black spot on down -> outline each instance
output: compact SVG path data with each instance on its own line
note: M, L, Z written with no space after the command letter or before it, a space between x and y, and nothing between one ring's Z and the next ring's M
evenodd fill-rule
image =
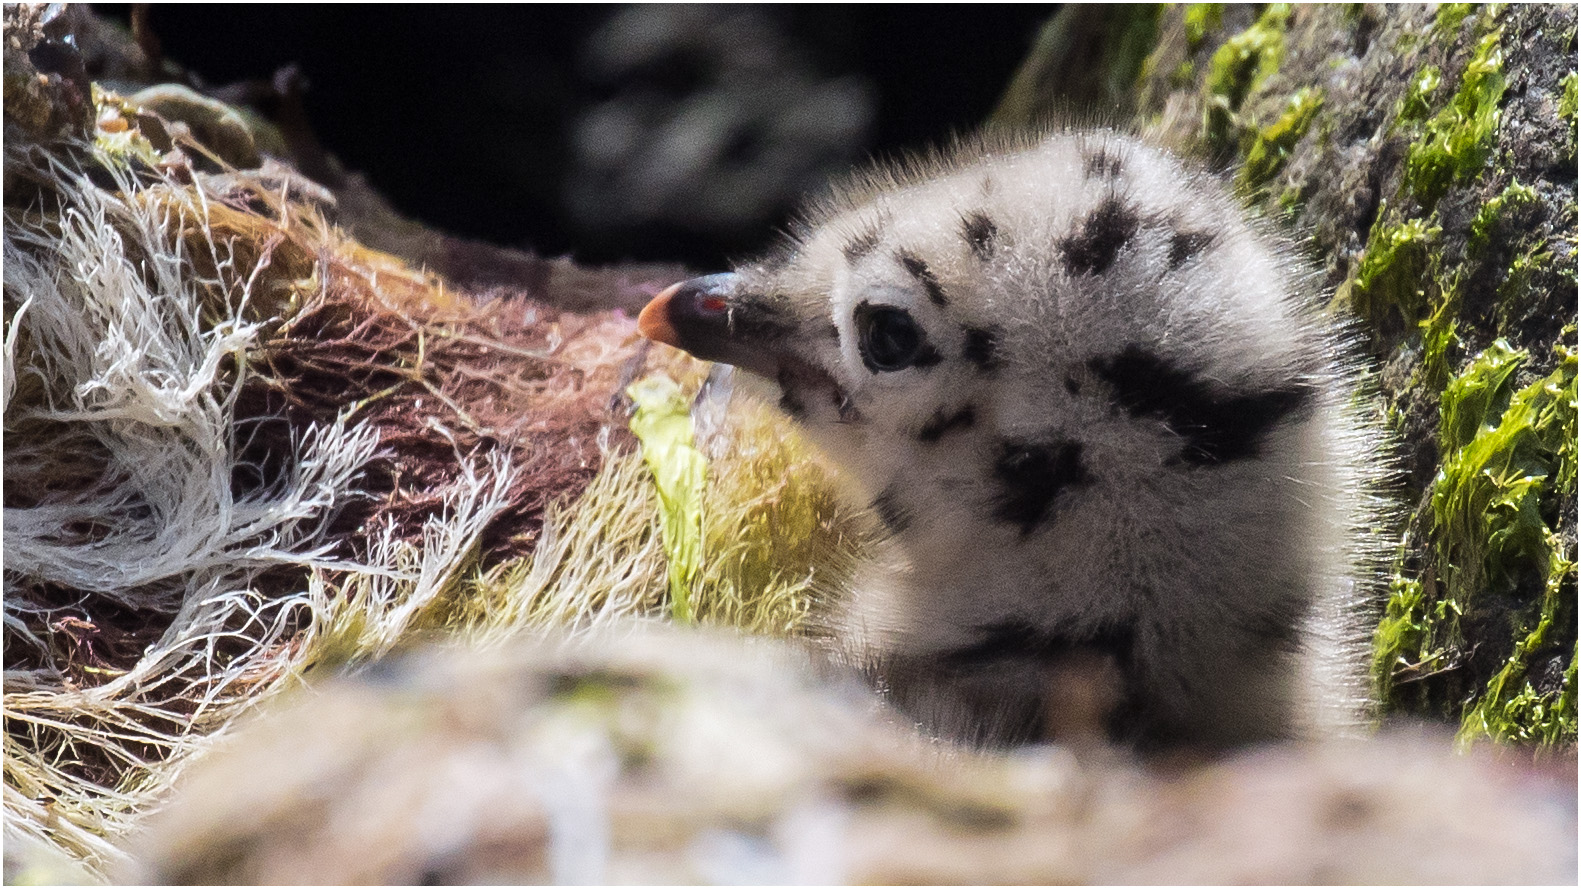
M969 429L976 423L975 407L969 404L947 414L943 409L936 411L917 433L918 440L925 443L936 443L947 433L952 431Z
M807 413L807 408L798 387L795 375L789 372L787 368L781 366L777 381L781 391L779 406L782 411L796 419L803 419Z
M1040 628L1023 618L1013 618L977 627L978 641L943 654L945 666L960 668L981 667L995 662L1016 659L1053 659L1079 649L1091 650L1112 656L1117 664L1125 665L1131 662L1135 644L1135 628L1129 624L1121 623L1080 634L1063 633Z
M881 231L876 224L865 228L850 238L842 247L842 252L849 263L855 263L876 249L881 239Z
M896 252L896 258L905 270L922 285L928 297L934 304L942 307L948 305L949 301L939 281L925 261L908 251L902 250Z
M1080 231L1060 241L1059 245L1064 255L1067 268L1072 275L1101 274L1111 266L1119 252L1136 233L1141 219L1136 210L1117 196L1109 195L1083 221Z
M1212 234L1201 232L1178 232L1171 238L1169 252L1169 266L1171 270L1178 269L1191 259L1202 254L1211 244L1214 238Z
M1047 518L1058 496L1066 489L1086 483L1088 478L1082 459L1082 444L1072 441L1034 442L1002 441L992 471L998 489L993 499L992 515L998 520L1019 526L1023 536L1030 534Z
M996 370L1001 364L998 354L1000 332L992 328L973 328L966 328L962 357L985 372Z
M982 213L971 213L963 218L961 227L962 235L975 257L983 262L991 259L995 251L998 227L989 217Z
M1084 157L1084 173L1089 178L1107 177L1111 178L1119 175L1122 170L1122 162L1119 156L1112 153L1105 147L1091 152Z
M1307 404L1312 394L1311 386L1295 381L1284 387L1251 393L1226 392L1134 343L1113 356L1094 359L1088 363L1093 372L1112 387L1117 404L1131 416L1158 418L1183 439L1180 459L1190 465L1205 466L1257 456L1262 439L1278 422Z
M910 527L913 520L910 510L901 502L899 489L892 485L887 487L874 499L872 506L881 520L891 533L898 534L902 533Z

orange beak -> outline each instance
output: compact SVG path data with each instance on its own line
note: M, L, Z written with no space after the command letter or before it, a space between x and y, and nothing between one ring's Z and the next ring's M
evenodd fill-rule
M784 342L764 331L775 330L773 316L766 314L761 301L741 293L739 276L732 273L721 273L687 280L668 287L656 296L638 315L639 331L649 339L681 349L702 360L731 364L748 371L773 378L777 373Z
M686 282L679 282L665 289L644 307L637 319L640 333L648 339L678 348L680 347L679 337L670 320L670 304L677 292L684 286Z

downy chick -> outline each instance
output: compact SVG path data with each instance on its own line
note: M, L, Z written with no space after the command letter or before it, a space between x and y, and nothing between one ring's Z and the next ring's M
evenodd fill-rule
M1058 132L1035 142L979 141L906 169L873 171L820 204L772 259L672 286L641 313L643 333L706 359L729 363L769 382L780 405L852 478L890 532L879 558L863 569L831 620L840 652L927 730L972 743L1012 743L1098 732L1137 746L1222 746L1323 732L1361 720L1364 704L1362 625L1380 441L1364 420L1356 370L1333 323L1320 313L1312 275L1285 242L1248 218L1220 180L1130 136L1097 130Z

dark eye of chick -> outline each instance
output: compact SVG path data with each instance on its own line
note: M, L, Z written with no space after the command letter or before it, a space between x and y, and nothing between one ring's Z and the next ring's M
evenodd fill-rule
M922 330L905 310L886 306L873 306L864 302L855 309L855 320L860 354L866 367L873 372L889 372L902 370L914 364L923 351L925 340Z

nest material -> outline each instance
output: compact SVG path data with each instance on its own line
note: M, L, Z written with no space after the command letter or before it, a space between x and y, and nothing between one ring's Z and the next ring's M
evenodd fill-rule
M514 295L473 296L350 239L325 219L326 196L278 165L205 174L175 150L162 156L124 137L49 151L8 145L7 183L25 182L30 202L6 207L4 304L6 838L55 846L99 872L123 857L116 844L158 801L188 760L243 712L314 668L369 661L408 639L445 631L481 642L667 611L653 484L626 425L622 389L645 369L677 375L695 392L703 367L671 350L648 354L623 313L576 315ZM864 538L865 520L834 505L827 477L764 409L737 408L712 436L716 479L704 497L705 566L691 593L698 619L778 633L798 632L812 608L818 583L836 577Z

